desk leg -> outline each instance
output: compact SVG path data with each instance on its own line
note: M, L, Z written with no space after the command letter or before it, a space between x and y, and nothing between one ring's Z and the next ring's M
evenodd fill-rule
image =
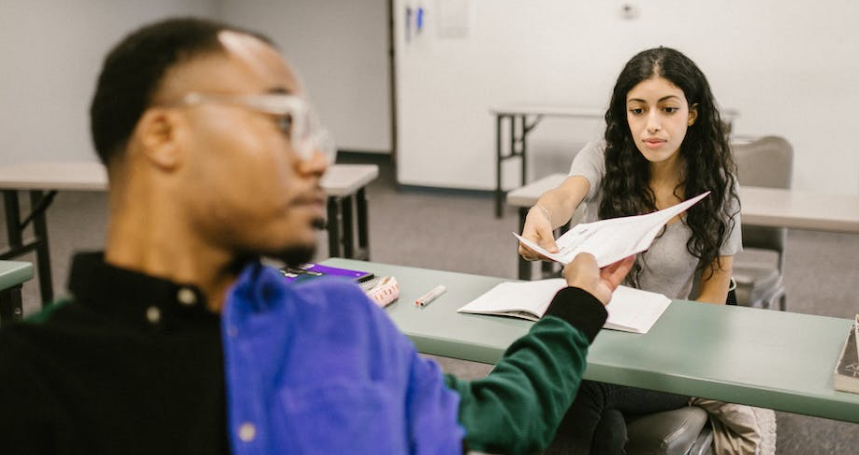
M518 265L518 279L523 280L532 280L532 263L524 259L517 251ZM520 220L519 229L520 234L524 227L525 221L528 211L528 209L524 207L519 207L519 218Z
M24 222L21 221L19 200L17 190L3 190L8 242L10 247L0 255L0 259L13 259L34 250L36 254L37 268L40 285L41 298L43 306L53 301L53 291L47 228L45 212L57 192L50 192L46 194L38 190L30 191L31 213ZM29 222L33 222L33 239L25 244L23 240L23 232Z
M527 124L527 117L524 115L521 116L521 135L520 148L519 152L521 156L521 179L520 186L524 186L527 181L527 155L526 139L528 134L533 126L529 127ZM536 121L534 125L536 127Z
M501 218L503 215L503 199L501 175L502 167L502 131L504 115L498 114L496 116L496 177L495 200L495 212L496 218Z
M338 198L333 197L329 197L327 203L327 228L329 239L329 257L341 257L340 244L340 230L341 216L339 208L340 202Z
M348 196L341 199L342 221L343 255L343 257L352 259L355 258L354 239L355 232L354 228L353 201L353 196Z
M541 261L541 274L540 279L557 278L560 271L556 268L555 262L545 261Z
M368 208L365 188L363 187L358 190L356 197L357 213L358 245L358 259L367 260L368 262L370 257L369 244Z
M20 210L17 192L13 190L3 190L5 212L7 236L10 252L18 251L23 247L22 234L20 227Z
M517 115L509 115L509 122L510 126L509 131L509 155L505 158L509 159L517 156L517 130L516 126L517 122ZM502 197L506 195L506 191L502 191Z
M0 291L0 325L6 325L14 321L19 321L23 319L23 310L21 293L22 285L18 285Z
M37 262L38 273L42 300L44 306L52 302L54 297L53 291L47 226L44 210L35 212L32 220L35 240L36 244ZM38 207L43 197L51 197L38 190L30 191L31 207Z

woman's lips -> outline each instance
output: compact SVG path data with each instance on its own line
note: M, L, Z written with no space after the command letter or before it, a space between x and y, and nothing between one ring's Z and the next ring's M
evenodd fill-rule
M648 148L657 148L663 145L663 144L668 141L661 139L656 138L652 138L650 139L646 139L643 141Z

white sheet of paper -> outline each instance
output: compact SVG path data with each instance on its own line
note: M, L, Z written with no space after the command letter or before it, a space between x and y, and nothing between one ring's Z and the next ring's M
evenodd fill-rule
M709 191L670 207L650 214L603 220L591 223L582 223L575 226L556 240L559 251L555 253L550 253L535 243L524 238L517 233L513 233L523 244L546 257L563 264L569 264L580 252L588 252L595 256L599 267L604 267L634 254L647 250L658 235L665 224L673 218L683 212L708 195Z

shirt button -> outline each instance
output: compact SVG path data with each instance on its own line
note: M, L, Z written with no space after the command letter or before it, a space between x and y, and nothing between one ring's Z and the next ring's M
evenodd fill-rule
M154 306L150 306L146 312L146 318L150 323L155 324L160 321L161 315L160 309Z
M186 306L191 306L197 303L197 299L195 293L191 289L182 287L177 294L177 300L182 304Z
M254 440L256 435L256 430L254 425L250 422L246 422L241 425L238 433L240 439L244 442L250 442Z

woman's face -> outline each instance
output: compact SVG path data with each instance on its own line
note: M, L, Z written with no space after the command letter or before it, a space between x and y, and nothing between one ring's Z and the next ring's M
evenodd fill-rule
M655 76L639 83L628 92L626 98L627 118L632 138L638 149L647 160L653 164L672 164L676 159L688 127L693 124L697 116L696 106L689 107L683 91L671 82L661 77Z

